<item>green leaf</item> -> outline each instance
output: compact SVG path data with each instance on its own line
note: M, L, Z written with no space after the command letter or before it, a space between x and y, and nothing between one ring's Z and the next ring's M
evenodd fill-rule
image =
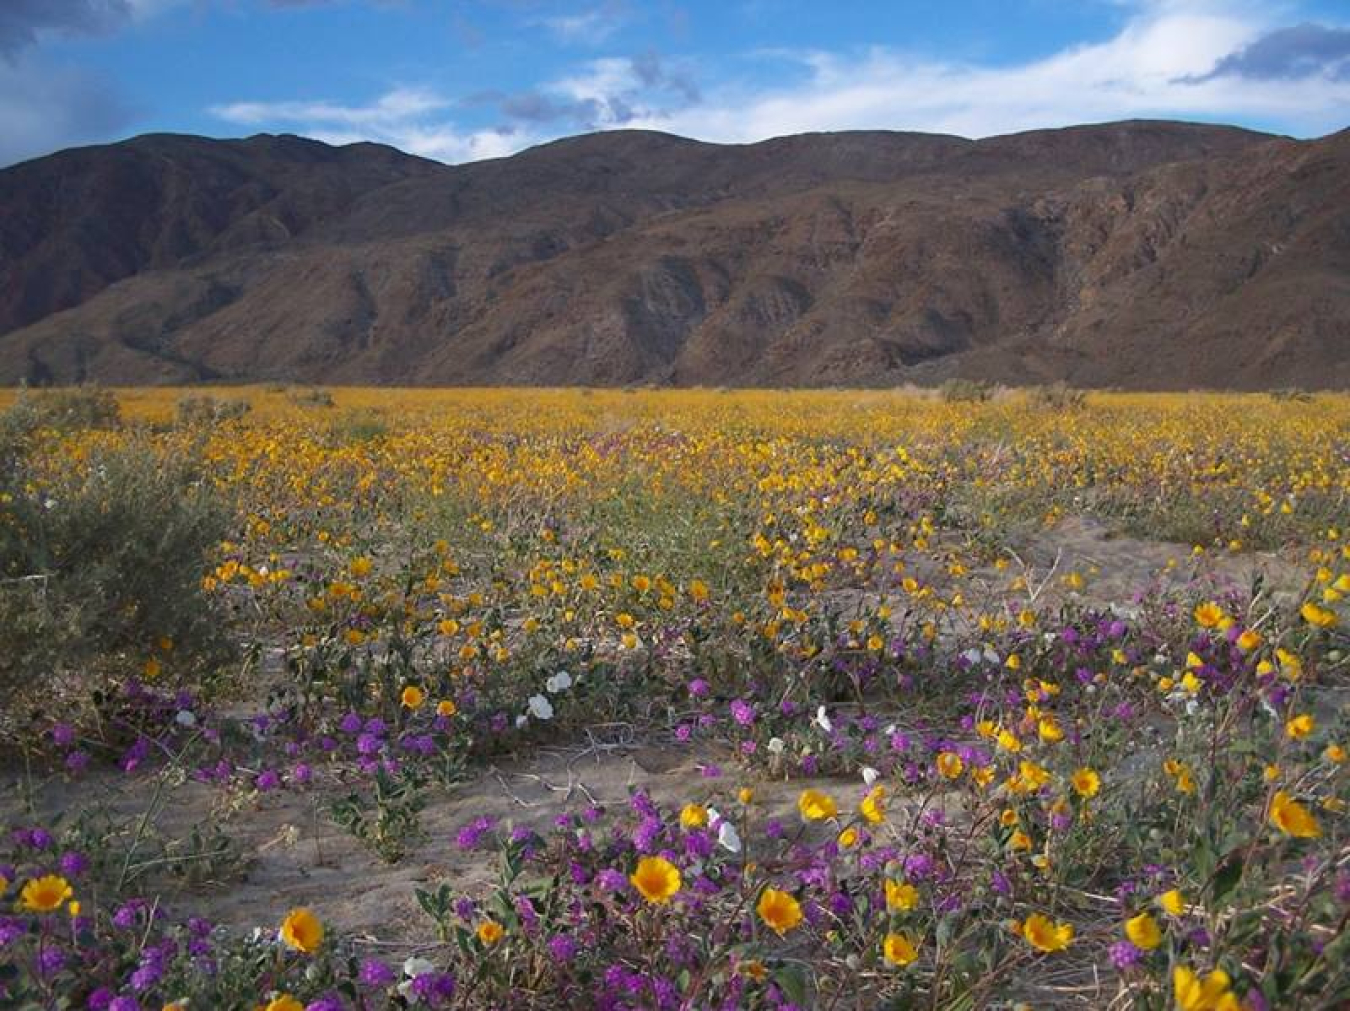
M799 965L792 964L779 967L772 977L792 1003L802 1006L810 1006L809 987L805 968Z
M1212 888L1214 903L1222 903L1241 881L1244 869L1244 861L1240 853L1233 853L1226 857L1213 879Z

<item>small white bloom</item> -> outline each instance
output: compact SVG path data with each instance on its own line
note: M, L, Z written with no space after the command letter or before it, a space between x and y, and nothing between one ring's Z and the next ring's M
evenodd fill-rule
M732 853L740 853L742 846L741 840L734 825L728 821L723 821L718 830L718 842L721 847Z
M548 679L545 686L547 691L552 694L555 694L571 687L573 683L571 676L565 669L557 673Z
M175 722L180 726L189 728L195 726L197 721L195 715L192 711L184 709L177 712L175 716Z
M973 664L980 662L984 655L983 651L977 647L970 647L961 654L962 659L966 660L968 663Z
M864 766L861 771L862 777L866 785L870 787L876 782L880 775L879 771L872 767Z
M767 743L767 748L769 752L776 755L784 752L785 748L785 743L781 738L774 736Z
M523 714L518 716L515 721L515 725L516 729L522 729L529 723L529 717Z
M429 960L419 956L412 956L406 960L403 966L404 975L410 979L415 979L419 976L436 971L436 966Z
M996 664L1000 663L1002 658L1000 656L992 647L986 647L983 653L983 657L985 661L991 664Z
M547 697L542 694L537 694L531 697L528 701L530 712L534 717L540 720L547 720L552 718L554 714L554 709Z
M818 707L815 719L816 724L827 733L833 732L833 724L827 713L826 706L822 705Z

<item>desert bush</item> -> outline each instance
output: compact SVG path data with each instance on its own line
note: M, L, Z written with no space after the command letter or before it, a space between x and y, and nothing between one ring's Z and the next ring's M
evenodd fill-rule
M288 400L295 405L302 407L332 408L335 404L334 399L330 391L320 388L313 388L293 387L287 393Z
M986 380L976 380L960 378L953 378L944 382L940 388L940 393L943 400L949 403L978 402L985 402L991 400L996 389L994 384Z
M9 424L19 423L33 427L47 427L66 430L83 429L107 429L117 427L120 421L120 407L113 392L91 385L83 385L74 387L57 388L35 392L21 390L17 401L6 413L10 419Z
M142 445L92 451L84 468L46 483L24 462L11 463L0 511L0 686L11 699L32 690L50 690L52 678L130 668L152 675L171 665L184 673L220 658L225 648L222 634L200 585L209 552L228 534L230 513L222 498L200 472L182 460L166 460Z
M1035 407L1047 410L1076 410L1086 406L1086 392L1069 386L1061 380L1052 384L1034 387L1029 392L1029 401Z
M207 395L188 394L180 398L176 406L177 423L182 426L212 425L241 418L251 410L251 405L244 399L222 399Z
M380 411L372 409L347 410L329 426L335 441L341 444L357 443L369 441L388 435L389 425Z
M1298 387L1288 387L1271 390L1269 395L1275 402L1288 402L1307 403L1313 401L1313 394L1308 391Z

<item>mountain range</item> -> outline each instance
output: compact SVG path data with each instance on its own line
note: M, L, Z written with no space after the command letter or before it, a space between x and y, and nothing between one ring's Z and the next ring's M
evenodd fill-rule
M1161 121L1135 121L972 139L887 131L799 135L746 145L716 145L643 130L573 136L507 158L450 166L370 143L336 147L289 135L229 140L162 134L62 152L0 170L0 382L142 384L267 380L342 384L879 386L967 377L1019 384L1064 380L1078 386L1152 389L1350 387L1350 130L1307 141L1228 127Z

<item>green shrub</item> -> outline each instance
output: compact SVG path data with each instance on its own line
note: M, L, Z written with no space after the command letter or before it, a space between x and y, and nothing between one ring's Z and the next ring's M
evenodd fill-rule
M225 657L228 645L200 583L213 548L229 534L231 514L220 494L191 465L155 454L140 444L91 452L85 467L53 483L43 484L20 456L0 476L0 660L0 688L11 702L31 692L49 693L58 686L78 691L97 683L100 674L138 671L155 654L172 674L199 676Z
M1063 380L1048 385L1033 387L1028 394L1030 402L1035 407L1047 410L1078 410L1086 405L1086 392L1069 386Z
M25 419L35 426L63 429L116 428L120 422L120 407L113 392L91 385L57 388L35 392L21 390L18 400L8 413L19 419Z
M1269 394L1272 400L1279 402L1288 402L1309 403L1314 399L1311 393L1301 388L1295 387L1272 389Z
M993 398L996 388L991 381L959 378L952 378L944 382L940 388L940 393L943 400L950 403L961 402L986 402Z
M207 395L185 395L177 402L177 420L181 426L209 426L232 420L237 420L250 412L251 406L248 401L240 399L222 399Z
M388 434L389 425L380 411L372 409L346 411L329 427L333 437L340 444L359 443L381 438Z
M334 399L331 393L327 390L319 388L307 388L295 387L288 390L287 397L292 403L302 407L313 407L330 408L335 405Z

